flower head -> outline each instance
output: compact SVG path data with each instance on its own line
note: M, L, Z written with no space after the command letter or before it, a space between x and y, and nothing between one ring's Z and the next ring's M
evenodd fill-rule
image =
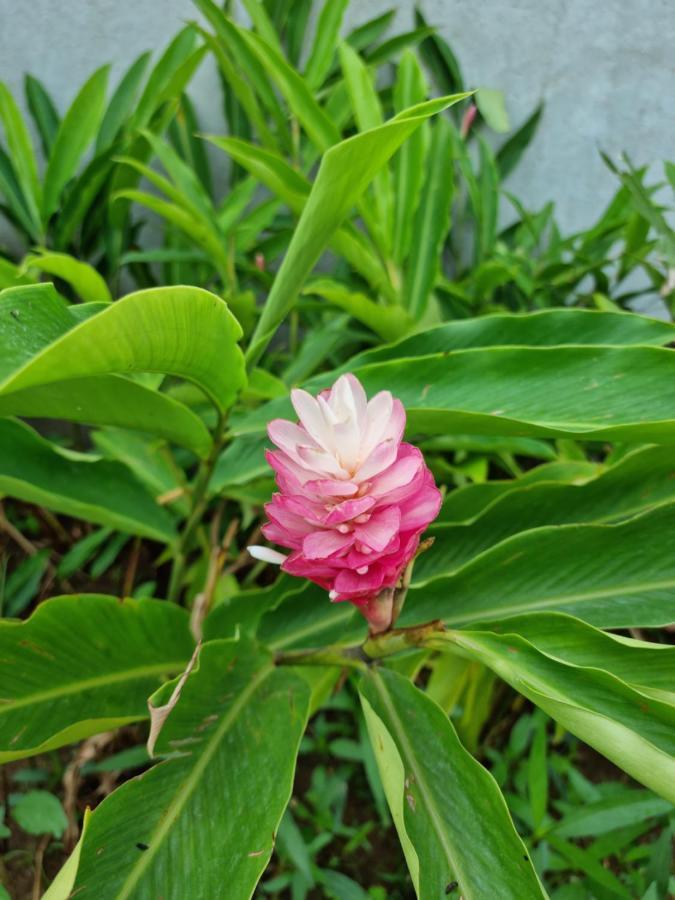
M333 601L348 601L358 606L369 620L377 597L386 589L394 587L417 550L421 534L439 512L441 496L418 448L402 441L406 415L401 402L384 390L369 400L356 376L347 373L316 398L303 390L292 390L291 398L300 423L277 419L268 424L268 435L278 449L267 452L267 460L275 471L279 490L265 508L269 520L261 529L268 540L292 551L282 562L282 569L290 574L307 578L324 587ZM278 561L281 555L267 548L250 547L252 555L270 561Z

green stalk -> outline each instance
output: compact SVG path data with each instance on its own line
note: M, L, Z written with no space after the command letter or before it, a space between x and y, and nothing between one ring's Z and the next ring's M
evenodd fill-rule
M196 478L191 493L191 509L185 524L176 544L173 563L170 576L167 598L170 602L177 602L187 558L189 543L201 521L208 502L207 489L225 439L225 428L228 414L221 412L214 432L212 445L208 457L200 462Z

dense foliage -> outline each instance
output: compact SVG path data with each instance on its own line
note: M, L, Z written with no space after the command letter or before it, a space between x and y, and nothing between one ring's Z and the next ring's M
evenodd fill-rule
M675 324L675 238L662 203L675 182L670 162L662 185L628 160L605 160L617 179L616 195L597 221L578 234L561 233L552 204L531 212L506 187L541 122L542 107L512 133L499 91L466 89L458 60L418 12L411 31L390 36L389 12L341 37L347 0L243 3L252 24L246 27L210 0L195 0L201 19L187 26L153 64L144 53L110 91L106 66L93 74L61 117L43 84L27 75L25 100L41 147L36 149L17 100L0 84L0 209L12 234L0 265L0 621L0 756L4 769L1 882L12 897L68 898L246 898L250 896L365 898L583 898L668 897L675 772L675 664L667 627L675 618ZM370 396L390 390L407 409L407 439L420 448L443 495L441 510L397 592L392 628L371 628L350 602L331 602L325 589L250 558L274 485L265 454L269 421L295 418L288 391L299 385L315 396L345 373L355 374ZM219 67L227 136L203 136L186 89L206 57ZM629 311L647 302L660 319Z

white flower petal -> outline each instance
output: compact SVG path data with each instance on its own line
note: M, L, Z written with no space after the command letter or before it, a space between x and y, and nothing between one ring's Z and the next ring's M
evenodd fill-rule
M258 545L251 545L247 547L248 554L254 558L275 565L281 565L287 559L287 555L281 553L269 547Z
M317 400L304 390L296 389L291 392L291 400L301 423L314 441L330 453L335 453L335 442L332 429L325 419L322 409Z

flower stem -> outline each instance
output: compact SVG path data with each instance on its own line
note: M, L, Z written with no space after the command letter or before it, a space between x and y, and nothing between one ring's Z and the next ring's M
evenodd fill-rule
M336 666L342 668L346 667L366 671L368 660L364 655L359 645L354 647L330 647L322 650L292 651L280 652L276 657L276 663L280 665Z
M172 602L176 602L180 593L181 583L187 559L189 544L201 520L208 502L207 493L208 486L216 463L223 445L227 418L227 414L221 412L213 436L212 445L208 456L200 462L194 484L191 491L191 505L190 512L182 531L179 536L176 545L167 594L167 599Z
M371 635L362 645L344 646L335 646L317 650L279 652L276 657L276 663L282 665L311 665L323 666L328 665L353 668L365 672L369 666L384 658L412 648L441 647L439 639L445 632L445 626L442 621L436 620L417 626L391 630L375 635Z

